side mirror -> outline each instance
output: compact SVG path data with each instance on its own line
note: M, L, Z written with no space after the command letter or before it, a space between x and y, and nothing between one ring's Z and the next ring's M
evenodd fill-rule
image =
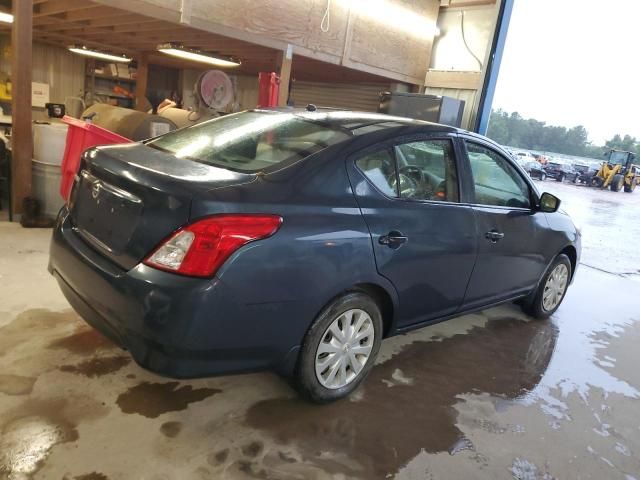
M561 202L559 198L545 191L540 197L539 206L539 210L543 212L550 213L556 212L559 208Z

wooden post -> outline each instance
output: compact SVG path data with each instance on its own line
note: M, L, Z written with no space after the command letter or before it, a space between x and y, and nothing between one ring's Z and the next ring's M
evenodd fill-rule
M146 54L141 54L138 59L137 66L136 86L135 103L135 110L146 111L148 104L146 99L148 79L148 58Z
M292 62L292 57L293 49L292 45L288 45L286 50L279 52L277 59L277 71L280 79L279 90L278 106L287 106L287 102L289 94Z
M12 1L14 20L12 27L12 39L11 46L12 50L11 67L12 101L12 165L11 169L12 187L12 210L14 214L21 214L23 199L31 195L33 142L32 135L32 27L33 6L32 0Z

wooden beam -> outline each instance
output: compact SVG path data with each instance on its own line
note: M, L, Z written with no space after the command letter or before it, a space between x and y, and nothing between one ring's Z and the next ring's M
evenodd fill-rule
M131 49L123 46L110 44L103 42L92 41L85 38L67 35L61 35L55 32L41 32L36 30L34 33L36 38L42 37L60 40L60 45L62 47L74 44L85 45L88 47L95 48L99 50L110 49L113 54L123 53L130 54L134 53Z
M35 18L43 16L59 14L64 14L76 10L81 10L95 7L98 5L86 0L50 0L37 6L32 16Z
M13 1L12 9L14 18L12 29L12 47L11 64L12 99L12 209L14 214L22 214L23 199L31 195L33 142L32 137L32 107L31 103L32 67L32 21L33 9L32 0Z
M425 80L425 86L436 88L465 89L470 90L478 90L481 86L482 78L482 74L478 72L444 71L434 70L428 70Z
M278 53L277 60L277 71L280 79L279 88L278 106L287 106L287 102L289 97L290 84L293 50L293 45L288 45L286 49Z
M496 4L497 0L450 0L449 4L442 7L445 8L458 8L474 6L479 6L492 5Z
M148 104L146 97L148 80L148 56L145 54L141 54L138 58L137 66L135 106L136 110L146 111Z

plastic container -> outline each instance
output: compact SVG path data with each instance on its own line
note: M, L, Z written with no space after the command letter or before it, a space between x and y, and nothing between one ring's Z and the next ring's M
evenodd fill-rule
M33 126L33 157L39 161L52 164L61 165L65 149L66 139L68 129L68 125L61 123L35 123Z
M74 178L78 170L82 153L87 149L94 146L127 143L133 143L129 139L92 124L69 116L64 116L63 122L69 125L61 168L60 194L64 200L68 199Z
M33 196L40 202L40 215L49 218L55 218L65 201L59 197L58 190L61 177L60 165L56 163L50 163L33 159L32 164L32 188Z

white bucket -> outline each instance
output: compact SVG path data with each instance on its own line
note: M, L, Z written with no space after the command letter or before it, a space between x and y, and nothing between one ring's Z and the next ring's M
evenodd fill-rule
M39 161L52 164L60 165L64 154L68 125L62 123L40 124L33 124L34 157Z
M40 202L40 215L44 217L56 218L58 213L64 202L59 192L61 177L61 169L59 164L45 162L33 159L32 164L32 194Z

